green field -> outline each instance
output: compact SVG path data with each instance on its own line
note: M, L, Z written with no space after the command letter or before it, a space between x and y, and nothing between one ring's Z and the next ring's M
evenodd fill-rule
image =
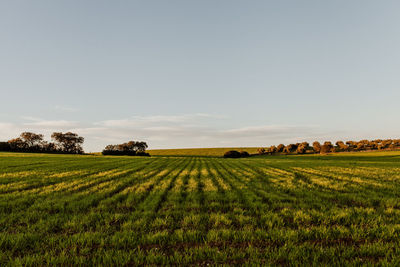
M202 156L221 157L223 156L225 152L232 150L242 151L246 151L251 154L256 154L258 148L256 147L230 147L228 148L193 148L171 149L158 149L150 150L146 151L148 152L153 156Z
M316 265L400 265L400 152L395 152L356 154L254 157L243 159L229 159L206 157L154 157L148 158L0 153L0 265L108 265L240 265Z

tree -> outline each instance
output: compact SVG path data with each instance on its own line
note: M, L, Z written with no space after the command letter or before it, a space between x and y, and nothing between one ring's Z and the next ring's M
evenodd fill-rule
M306 147L304 145L300 145L299 147L298 145L297 152L299 154L305 154L306 152Z
M323 153L327 153L334 152L334 147L330 141L326 141L321 147L320 153L322 154Z
M130 141L125 143L114 145L107 145L102 152L103 155L123 155L136 156L134 155L143 156L149 156L149 154L145 152L148 147L147 143L146 142L136 141Z
M138 142L130 141L133 142L133 146L135 150L135 151L140 152L145 152L145 151L148 147L147 143L145 142L140 142L140 141Z
M285 145L283 144L279 144L276 148L276 152L280 153L283 152L283 151L285 147Z
M316 153L320 153L321 149L321 145L318 141L314 141L316 142L313 142L313 149L315 152Z
M54 132L51 136L51 137L57 144L62 150L62 151L66 153L77 154L81 154L83 153L83 149L81 145L84 141L84 138L79 136L75 133L70 132L64 133L58 132Z
M393 143L396 147L400 147L400 139L395 139L394 141L393 139Z
M291 144L287 145L284 149L284 152L287 153L291 153L296 151L298 147L298 145L296 144Z
M48 153L52 153L59 152L59 151L56 144L51 142L42 142L41 146L42 152Z
M26 151L28 148L28 146L26 142L19 137L9 140L8 142L12 151Z
M22 134L21 132L20 138L25 142L26 142L28 147L40 146L43 141L43 135L41 134L37 134L30 132L23 132Z
M348 146L348 150L350 151L355 150L356 146L357 146L357 142L353 141L346 141L346 145Z
M306 148L307 151L310 147L309 143L307 142L302 142L301 145Z
M337 141L336 143L336 147L337 146L339 151L347 151L349 148L348 144L347 146L343 141Z
M358 142L356 146L356 150L359 151L366 149L365 148L365 144L362 142Z

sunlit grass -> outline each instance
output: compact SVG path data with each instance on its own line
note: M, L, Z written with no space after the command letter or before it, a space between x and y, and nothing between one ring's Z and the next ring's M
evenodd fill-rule
M343 153L324 156L316 155L292 156L260 156L244 159L225 159L217 157L152 157L148 158L0 153L0 265L62 265L233 265L305 265L310 266L341 265L400 265L400 206L399 202L400 182L400 152L374 152L370 153Z

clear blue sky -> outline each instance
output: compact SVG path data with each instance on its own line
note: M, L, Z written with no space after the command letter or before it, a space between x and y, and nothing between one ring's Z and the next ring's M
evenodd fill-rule
M86 137L85 147L87 151L99 151L107 144L133 140L145 140L153 148L242 146L259 146L300 141L399 137L400 91L400 1L394 1L186 1L12 1L0 1L0 139L6 140L28 130L46 134L56 130L63 131L72 130Z

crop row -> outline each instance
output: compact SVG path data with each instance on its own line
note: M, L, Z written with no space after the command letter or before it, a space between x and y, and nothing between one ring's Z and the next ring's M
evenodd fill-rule
M399 166L396 161L374 158L356 165L350 160L322 160L318 158L298 157L295 163L280 157L272 158L229 159L189 157L147 158L76 156L49 156L0 154L0 265L78 264L82 265L171 264L184 265L231 264L295 265L299 263L311 265L332 264L399 263L400 228L399 181Z

